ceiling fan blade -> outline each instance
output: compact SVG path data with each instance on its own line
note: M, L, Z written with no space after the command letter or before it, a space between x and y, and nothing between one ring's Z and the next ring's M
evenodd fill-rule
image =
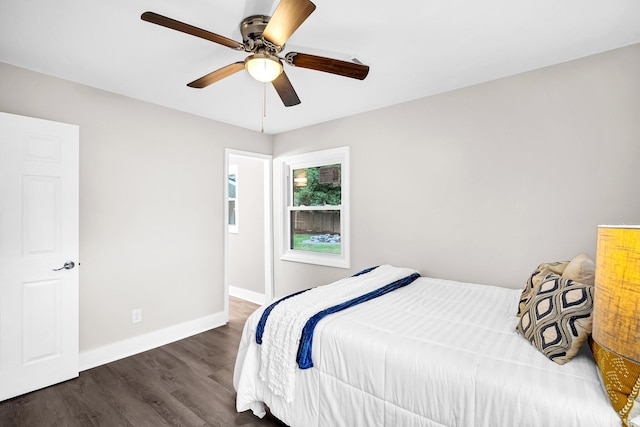
M286 62L291 65L298 67L311 69L361 80L365 79L369 71L369 66L362 64L323 57L301 53L293 52L289 52L285 57Z
M282 101L286 107L294 106L300 104L301 102L294 89L290 81L286 75L284 70L272 83Z
M244 61L230 64L204 76L194 81L187 84L187 86L194 88L203 88L210 85L231 75L235 73L244 69Z
M208 31L170 18L156 13L147 11L140 16L142 20L198 37L238 50L244 50L244 45L236 41Z
M277 7L274 13L262 34L263 38L276 45L283 46L288 39L316 8L315 4L308 0L282 0Z

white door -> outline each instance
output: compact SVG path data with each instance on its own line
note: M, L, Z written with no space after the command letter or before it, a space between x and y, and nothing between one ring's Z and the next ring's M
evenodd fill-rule
M78 376L78 139L79 131L77 126L13 115L0 112L0 401Z

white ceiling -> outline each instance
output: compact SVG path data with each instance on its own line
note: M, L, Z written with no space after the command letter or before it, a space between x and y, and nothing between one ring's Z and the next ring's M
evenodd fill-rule
M640 42L640 0L332 0L314 0L317 8L289 40L285 53L291 50L345 59L355 56L370 67L370 75L363 81L285 65L285 69L302 102L299 106L285 108L270 83L266 88L265 133L274 134L415 99ZM191 89L185 84L229 63L243 60L246 54L188 35L142 21L139 16L145 11L153 11L236 40L242 41L238 26L243 17L253 14L272 14L278 0L0 0L0 61L76 82L257 131L261 130L263 86L243 71L203 89Z

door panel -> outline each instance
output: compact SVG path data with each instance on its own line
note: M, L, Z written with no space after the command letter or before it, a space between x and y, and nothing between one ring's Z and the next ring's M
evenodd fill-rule
M23 305L22 309L23 317L23 365L36 362L48 357L59 357L60 339L60 316L58 312L60 293L60 280L48 280L23 284Z
M78 269L59 269L68 261L78 262L78 126L0 113L0 400L6 399L76 377L78 373Z
M24 176L22 180L23 196L23 223L22 227L23 233L22 243L24 256L59 252L60 242L60 181L59 177L39 176Z

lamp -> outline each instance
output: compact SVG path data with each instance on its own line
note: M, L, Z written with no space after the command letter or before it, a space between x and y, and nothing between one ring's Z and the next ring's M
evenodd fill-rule
M257 53L252 55L251 55L245 59L245 67L251 76L255 79L261 82L270 82L274 80L282 73L283 69L282 63L280 61L276 56L265 53Z
M593 324L593 339L599 344L614 353L636 363L640 363L640 226L607 226L603 225L598 227Z

